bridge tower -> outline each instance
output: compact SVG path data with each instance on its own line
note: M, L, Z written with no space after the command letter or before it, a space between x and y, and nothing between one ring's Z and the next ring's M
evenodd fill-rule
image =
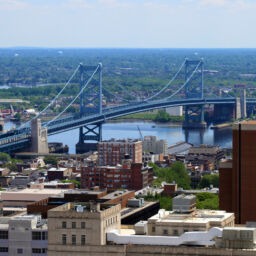
M80 74L80 91L81 91L92 74L89 74L94 71L94 75L87 90L85 90L80 94L80 98L79 102L80 106L80 117L88 115L97 114L102 114L102 64L100 63L96 66L85 66L81 63L79 68ZM76 146L76 153L82 153L97 149L97 142L102 140L102 122L92 125L86 125L79 128L79 140Z
M204 75L204 70L203 61L202 59L198 60L192 60L186 59L185 62L185 82L187 82L185 88L185 97L188 99L203 99L204 97L204 81L203 83ZM204 107L205 106L202 105L198 106L186 106L185 109L185 120L183 124L183 128L204 128L206 127L206 123L204 120Z
M49 153L48 143L47 138L47 128L41 126L41 120L37 118L31 121L31 146L30 151L36 153L42 154Z

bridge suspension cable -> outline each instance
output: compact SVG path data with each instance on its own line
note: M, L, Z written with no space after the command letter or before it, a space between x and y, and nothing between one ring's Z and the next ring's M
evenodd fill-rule
M164 99L166 100L172 98L174 96L184 88L191 79L197 70L200 65L201 65L201 61L200 61L191 74L182 86L175 92L171 95L165 98Z
M95 70L91 76L87 81L83 87L73 100L69 103L69 105L55 117L44 125L44 126L48 126L49 124L57 119L72 105L83 92L88 85L91 81L98 70L100 66L101 65L97 65L96 69Z
M25 123L20 126L19 128L21 128L28 125L31 121L37 118L43 114L46 110L48 110L49 107L53 105L53 104L58 98L70 83L71 81L74 77L79 69L80 65L81 64L79 64L69 79L64 86L60 91L54 98L46 107L35 116L31 119Z
M169 86L176 78L185 64L186 60L186 58L183 63L182 63L180 67L176 73L168 83L158 92L150 97L146 99L143 100L146 101L147 101L152 99L156 97L168 88Z

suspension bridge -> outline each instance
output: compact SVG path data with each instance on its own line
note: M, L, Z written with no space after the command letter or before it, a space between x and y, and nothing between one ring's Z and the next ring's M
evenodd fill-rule
M193 60L185 59L171 79L158 91L149 96L139 100L127 99L121 95L110 91L102 85L102 63L95 66L86 66L80 63L67 82L55 97L50 102L46 107L33 118L15 129L0 134L0 152L12 153L21 150L25 150L35 152L42 152L47 151L47 136L52 134L61 133L73 129L79 129L79 135L78 142L76 146L78 152L83 152L88 150L89 141L101 141L102 137L102 125L105 121L130 114L156 109L178 106L183 106L185 110L185 116L184 127L194 127L201 128L205 127L204 116L204 106L208 104L213 104L221 107L216 107L216 111L222 112L222 107L231 106L237 118L246 117L246 103L256 103L256 99L251 99L244 97L238 98L227 96L208 96L204 87L204 64L202 59L198 60ZM40 117L46 114L55 106L56 102L60 102L63 97L64 92L76 76L79 76L79 89L77 94L72 97L68 97L69 101L55 117L46 122L40 123ZM103 98L105 94L119 102L117 106L102 106ZM79 113L68 114L68 109L75 105L79 106Z

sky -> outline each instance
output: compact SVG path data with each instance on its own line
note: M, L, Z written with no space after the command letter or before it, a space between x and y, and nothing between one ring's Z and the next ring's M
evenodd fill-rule
M256 19L256 0L0 0L0 47L14 47L19 46L64 48L68 47L91 48L256 48L256 35L255 31Z

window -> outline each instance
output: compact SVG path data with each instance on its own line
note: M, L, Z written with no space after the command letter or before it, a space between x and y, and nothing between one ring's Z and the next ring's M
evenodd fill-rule
M41 249L39 248L32 248L32 253L41 253Z
M0 247L0 252L8 252L8 247Z
M85 229L85 225L86 227L85 222L81 222L81 228L84 229Z
M63 221L62 224L62 228L67 228L67 223Z
M0 233L0 239L8 239L8 231L6 230L1 230Z
M178 230L174 229L173 231L173 235L176 236L178 235Z
M155 227L152 227L152 232L155 232Z
M32 253L39 254L45 254L47 252L47 248L32 248Z
M72 222L72 228L76 228L76 222Z
M48 232L46 231L44 232L42 232L42 240L48 240Z
M32 240L41 240L41 232L39 231L33 231L32 234Z
M66 234L62 234L62 244L65 245L67 244L67 238Z
M168 230L167 229L163 229L163 235L168 235Z
M76 245L76 235L72 235L72 245Z
M85 235L81 235L81 245L85 245L86 241L86 236Z
M17 254L23 254L23 249L22 248L18 248L17 250Z

